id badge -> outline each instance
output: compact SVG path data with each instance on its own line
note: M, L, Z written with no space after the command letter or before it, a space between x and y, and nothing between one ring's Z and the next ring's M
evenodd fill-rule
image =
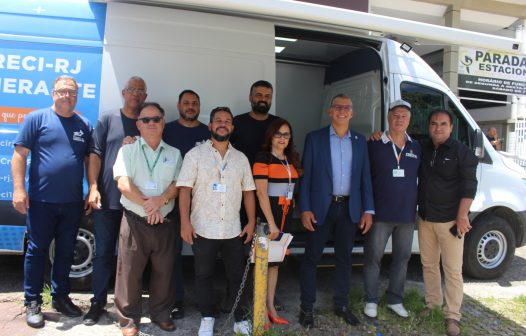
M226 184L223 184L215 182L212 186L212 191L214 192L225 193L226 191Z
M293 197L293 193L292 191L288 191L286 196L287 200L291 200Z
M404 169L393 169L393 177L403 177L405 176Z
M151 181L146 181L143 188L146 190L156 190L158 189L158 185L155 181L149 180Z

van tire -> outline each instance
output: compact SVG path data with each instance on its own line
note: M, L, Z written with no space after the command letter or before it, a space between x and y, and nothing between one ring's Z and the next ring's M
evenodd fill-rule
M93 228L93 221L92 216L83 216L81 222L77 236L74 253L73 263L69 275L71 289L77 291L91 290L92 282L93 262L95 251L95 238ZM51 265L54 259L54 239L49 247L49 259ZM46 277L50 277L50 272L46 272Z
M470 232L466 234L465 239L463 265L464 273L471 277L484 280L497 278L505 272L509 266L514 255L516 245L513 231L510 225L503 219L499 217L491 215L487 215L476 220Z

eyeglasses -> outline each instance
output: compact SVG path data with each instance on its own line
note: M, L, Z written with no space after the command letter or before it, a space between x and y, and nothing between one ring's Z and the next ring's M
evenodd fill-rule
M330 105L332 106L330 107L339 112L340 111L348 112L352 110L353 108L353 106L351 105Z
M64 89L60 89L58 90L54 90L55 93L60 97L65 97L67 96L72 97L76 97L78 93L77 90Z
M138 118L142 123L147 124L151 121L152 121L157 124L158 123L164 118L160 116L155 116L157 117L146 117Z
M135 88L131 87L127 87L125 90L129 93L131 94L135 94L142 95L146 94L146 90L144 89Z
M278 131L279 132L275 132L273 135L274 138L279 138L290 139L291 137L291 133L287 133L289 132L282 133Z

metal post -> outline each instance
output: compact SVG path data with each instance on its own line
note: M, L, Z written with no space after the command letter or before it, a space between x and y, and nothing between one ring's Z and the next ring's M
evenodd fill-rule
M266 321L267 310L266 305L268 273L268 256L269 240L265 231L266 223L262 223L258 222L256 231L257 237L255 244L255 256L254 279L254 296L253 319L253 335L258 336L263 334Z

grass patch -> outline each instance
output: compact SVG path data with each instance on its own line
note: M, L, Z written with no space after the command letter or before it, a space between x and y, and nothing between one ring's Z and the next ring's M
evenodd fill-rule
M493 313L501 317L504 324L512 324L519 325L526 328L526 295L521 295L516 297L508 299L498 298L477 298L476 300L484 306Z
M49 284L45 283L43 288L42 297L43 302L42 305L44 307L50 308L51 306L51 302L52 298L51 293L51 288Z
M403 304L410 314L408 318L402 318L397 315L388 308L385 295L381 297L378 307L378 314L377 319L372 319L366 318L363 314L363 309L365 304L363 300L363 290L356 288L350 292L350 306L354 314L360 317L367 326L367 330L374 335L378 334L387 335L443 335L445 331L444 318L442 311L438 308L428 311L425 305L423 296L418 288L409 288L406 292Z

